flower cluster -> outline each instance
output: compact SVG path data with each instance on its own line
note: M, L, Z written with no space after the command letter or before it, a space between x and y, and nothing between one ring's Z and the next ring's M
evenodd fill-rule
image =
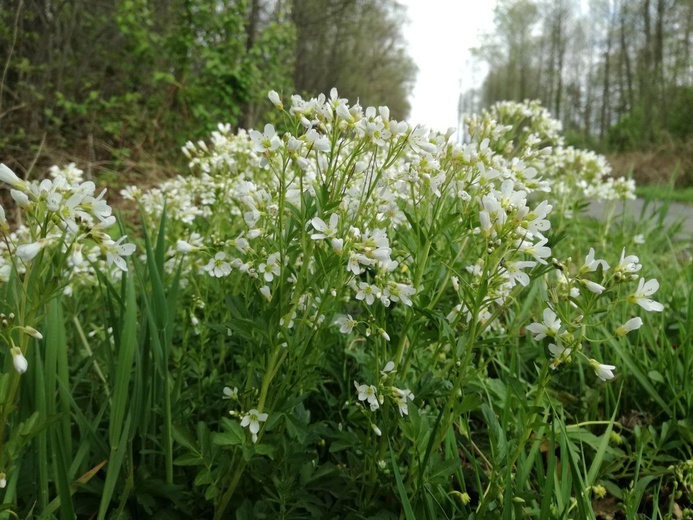
M543 182L541 188L553 202L566 206L571 206L578 201L592 200L607 201L635 199L635 185L633 179L611 178L611 168L604 156L589 151L567 146L561 134L561 125L537 100L520 103L508 101L499 102L480 115L470 115L466 121L467 129L472 139L479 140L488 139L490 147L499 154L509 158L531 170L542 172Z
M407 322L418 313L440 317L451 334L477 337L490 327L503 331L503 315L526 286L546 275L557 298L538 334L550 337L554 367L580 349L579 319L562 330L559 317L580 305L590 307L597 297L608 298L612 307L630 301L646 305L650 282L623 297L623 287L636 281L633 256L625 257L609 279L603 276L609 265L590 252L581 267L554 259L550 243L551 218L554 208L564 209L566 198L629 198L633 191L628 181L608 179L608 167L601 156L564 146L559 125L538 103L505 103L467 121L469 138L463 145L452 142L452 132L441 133L393 119L387 108L351 105L335 90L308 100L296 95L285 101L274 91L268 97L284 118L283 127L267 125L261 130L231 132L230 125L219 125L209 142L187 143L183 149L194 175L172 179L144 193L136 187L125 188L123 196L138 201L149 222L155 225L165 209L171 247L167 254L167 268L182 275L182 285L191 287L191 299L198 302L198 277L219 285L229 298L239 297L256 313L269 317L258 350L272 353L269 360L322 352L312 343L331 332L322 323L334 324L343 341L364 351L366 359L394 359L406 380L409 363L402 363L403 350L408 343ZM355 383L357 401L375 412L391 397L404 417L413 393L395 387ZM252 410L243 416L243 425L257 431L262 420L255 410L273 410L266 402L269 382L278 373L272 361L265 368L260 401L241 403ZM206 319L224 321L223 310L206 308ZM631 320L614 334L622 334L636 326ZM598 365L597 375L608 376L607 365Z
M584 353L588 327L602 323L605 315L612 313L625 304L637 305L649 312L661 312L664 308L662 304L649 298L660 288L656 279L646 280L638 274L642 267L636 254L627 255L624 249L613 271L607 260L595 258L595 250L591 247L581 266L557 263L554 280L553 301L543 311L542 321L529 324L526 329L533 334L535 340L552 339L547 348L552 358L550 368L555 369L564 362L572 359L570 355L576 353L586 360L599 378L604 381L614 377L615 366L602 364ZM614 337L622 337L643 326L641 317L632 317L613 331ZM594 323L590 323L590 316L594 317Z
M52 291L62 287L65 292L71 292L70 280L79 279L85 272L92 272L94 263L101 258L109 265L125 271L127 267L124 258L132 254L136 246L124 242L125 236L115 240L106 232L117 222L104 198L105 190L97 194L94 182L82 180L82 172L72 164L63 169L54 166L50 169L51 179L28 182L21 179L4 164L0 164L0 181L10 186L10 195L23 217L16 219L24 223L13 229L9 226L4 208L0 207L0 282L8 283L15 273L23 277L25 283L33 282L41 286L37 293L24 288L33 305L41 306L34 299L50 299ZM15 325L15 313L2 317L3 338L11 353L15 369L22 374L29 368L24 354L26 347L21 347L16 344L13 333L14 329L40 340L43 336L29 324L34 319L18 311L17 318L21 322ZM57 265L62 271L60 277L53 276L51 271L39 268L42 262L46 265ZM34 266L38 266L36 276L49 276L45 281L28 275Z
M6 220L4 208L0 207L0 225L3 239L0 245L0 281L8 281L13 268L19 273L24 273L30 264L40 255L57 255L64 259L65 269L60 281L67 291L72 291L69 282L93 274L93 265L102 259L107 266L127 271L125 258L134 252L135 246L125 242L126 237L112 238L108 231L117 221L104 197L106 189L97 194L95 183L82 180L82 172L72 164L63 169L53 166L49 173L54 178L28 182L22 180L4 164L0 164L0 180L10 186L10 196L25 217L17 220L25 223L11 230Z
M381 376L377 385L360 384L356 381L353 382L357 393L357 399L359 403L367 404L370 411L375 412L384 404L387 397L393 405L397 407L400 417L403 417L409 414L409 403L415 400L415 395L408 389L400 389L392 384L392 380L396 372L396 367L394 361L389 361L380 372ZM381 430L374 422L370 422L375 433L379 436L381 435Z

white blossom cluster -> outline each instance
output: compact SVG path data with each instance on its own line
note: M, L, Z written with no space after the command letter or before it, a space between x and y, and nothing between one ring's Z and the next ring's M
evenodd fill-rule
M52 297L51 291L62 288L63 292L72 292L72 283L88 279L93 281L94 267L99 261L119 271L128 271L125 258L134 252L135 246L125 242L125 236L115 240L106 231L117 222L104 198L106 189L97 194L94 182L82 180L82 172L73 163L62 169L54 166L50 169L51 179L27 182L21 179L4 164L0 164L0 181L10 186L10 195L16 206L19 224L13 230L7 220L4 208L0 205L0 283L9 282L13 276L19 275L26 283L33 282L35 287L24 287L25 297L39 309L41 301ZM15 369L22 374L29 368L23 349L16 345L12 331L16 329L39 340L44 337L28 323L24 323L24 304L8 317L1 317L2 327L8 331L3 337L11 352ZM46 265L58 266L58 277ZM13 324L16 316L20 324Z
M200 251L193 265L185 266L197 274L225 277L236 271L257 280L264 298L271 299L271 283L283 267L276 251L268 251L264 241L277 242L275 223L281 208L301 207L306 197L315 197L328 190L339 203L328 211L315 211L306 221L312 239L339 257L348 276L345 282L356 300L372 305L377 300L387 307L392 301L410 305L417 290L409 276L410 250L393 248L390 237L410 225L406 217L420 207L441 204L460 207L460 214L471 214L474 221L458 222L481 236L486 250L495 250L501 242L513 244L495 278L489 303L501 305L515 284L527 285L525 270L544 263L551 253L544 233L550 227L547 217L553 206L543 201L533 207L527 200L531 192L548 190L548 184L535 169L520 161L507 159L490 148L488 139L458 147L450 141L451 132L441 134L391 119L388 108L351 106L333 90L330 95L308 100L292 95L289 113L299 121L300 135L278 135L270 124L261 132L253 130L232 135L228 125L219 125L210 145L187 143L183 150L200 176L179 177L145 193L130 187L122 195L138 200L155 221L166 205L167 219L180 225L176 232L191 239L178 242L178 252ZM309 258L309 273L316 268ZM490 313L485 309L480 319Z
M270 124L259 130L231 132L230 125L220 125L209 142L187 143L183 149L194 175L176 177L145 193L135 187L125 188L123 196L137 201L153 225L166 211L167 233L173 246L168 252L168 269L181 269L184 283L194 284L197 277L207 277L227 290L255 294L259 303L277 310L284 337L306 327L313 330L331 322L340 333L370 342L390 342L393 331L375 317L386 310L400 317L431 298L454 331L502 327L499 317L532 280L552 270L556 272L552 283L566 294L567 310L585 293L608 296L613 305L626 300L615 295L617 286L636 281L631 272L603 279L605 264L589 256L582 267L558 268L549 243L550 217L557 201L578 189L580 197L623 198L633 193L628 181L607 179L608 167L601 156L564 147L558 122L536 103L496 105L493 112L467 120L472 141L458 146L451 140L452 131L440 133L392 119L388 108L351 105L335 90L308 100L293 95L286 105L275 91L268 96L292 131L280 132ZM392 395L402 416L412 395L410 390L355 383L358 399L373 413ZM578 349L579 338L558 337L566 330L557 330L550 350L554 365ZM243 419L256 439L264 412L262 399ZM631 294L639 302L650 287L642 287Z
M589 358L584 352L585 332L589 327L582 310L597 305L601 313L608 312L623 303L636 305L648 312L663 312L664 306L650 297L660 288L657 279L647 280L639 274L642 267L637 256L632 254L626 255L625 248L613 270L606 260L595 258L595 250L591 248L580 268L567 264L559 264L555 274L555 297L543 311L542 321L532 323L526 327L533 334L535 340L552 339L547 348L552 358L551 368L555 369L565 361L571 360L571 353L583 356L599 378L605 381L614 377L615 366L602 364L594 359ZM614 337L624 337L631 331L639 329L643 324L641 317L632 317L613 331Z
M0 281L7 282L14 267L19 273L25 272L28 264L43 251L59 250L61 255L66 255L64 276L61 280L67 291L71 291L70 281L81 282L83 278L93 279L94 265L101 261L109 268L114 268L118 271L127 271L125 258L134 252L136 246L125 242L125 235L114 241L108 231L117 221L105 199L105 189L97 194L95 183L81 179L83 172L72 163L62 169L54 166L50 169L51 179L27 182L22 180L4 164L0 165L0 180L10 186L10 195L23 217L17 220L23 222L12 230L6 220L4 208L0 207L0 223L3 239L0 243Z
M488 138L490 147L496 152L541 172L544 180L548 182L542 187L554 203L569 201L609 201L635 199L635 185L632 179L611 177L611 168L604 156L591 151L567 146L561 133L561 124L551 116L548 110L535 100L522 103L507 101L497 103L480 115L470 115L465 122L471 139L481 141Z

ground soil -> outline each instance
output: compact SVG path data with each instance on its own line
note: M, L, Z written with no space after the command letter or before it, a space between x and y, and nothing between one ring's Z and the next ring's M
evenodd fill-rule
M605 154L613 169L613 173L615 177L623 176L628 177L631 173L637 184L645 185L654 184L668 184L673 174L677 175L674 183L677 188L693 187L693 140L686 143L664 145L649 151L626 152Z

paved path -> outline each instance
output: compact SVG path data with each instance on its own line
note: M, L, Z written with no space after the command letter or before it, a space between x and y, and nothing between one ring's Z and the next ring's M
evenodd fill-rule
M683 222L680 237L693 239L693 205L672 202L669 206L669 210L664 221L665 225L672 225L681 219ZM626 211L637 217L642 214L645 201L642 199L631 200L626 202ZM600 202L591 202L586 214L596 218L601 218L604 214L604 203ZM662 202L648 203L645 213L646 217L650 215L658 208L662 206ZM621 213L621 205L619 204L616 209L616 214Z

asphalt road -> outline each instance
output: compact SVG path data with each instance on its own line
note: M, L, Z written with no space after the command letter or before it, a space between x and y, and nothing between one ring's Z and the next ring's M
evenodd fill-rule
M678 221L682 221L682 227L681 232L678 236L683 239L689 239L693 240L693 205L678 203L670 203L668 212L664 220L666 226L672 225ZM643 214L643 209L645 202L642 198L626 202L626 211L637 217ZM592 202L587 210L587 214L595 218L604 218L604 202ZM661 202L647 204L644 215L649 216L658 208L662 206ZM621 205L619 204L616 209L616 214L621 213Z

